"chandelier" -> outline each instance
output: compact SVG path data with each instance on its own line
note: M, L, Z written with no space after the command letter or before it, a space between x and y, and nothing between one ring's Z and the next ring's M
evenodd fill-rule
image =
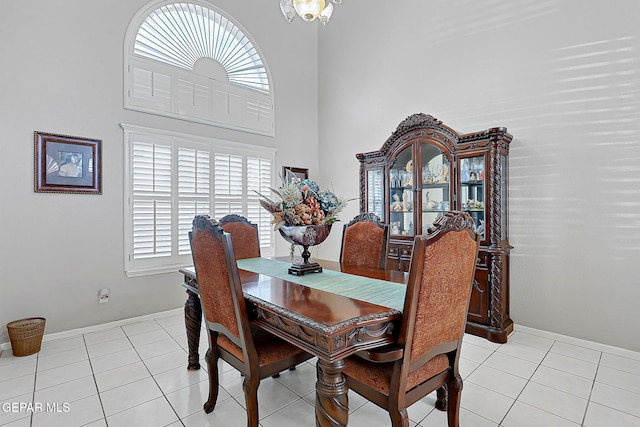
M333 12L333 3L337 4L341 4L343 0L315 0L280 0L281 11L289 23L291 23L297 14L305 21L310 22L318 18L323 26L329 21Z

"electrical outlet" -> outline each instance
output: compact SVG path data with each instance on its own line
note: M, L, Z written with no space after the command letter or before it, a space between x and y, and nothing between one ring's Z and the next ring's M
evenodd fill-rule
M102 303L107 303L109 300L110 293L110 289L108 288L103 288L105 289L101 289L99 293L99 302Z
M102 303L107 303L109 300L109 295L100 295L99 302Z

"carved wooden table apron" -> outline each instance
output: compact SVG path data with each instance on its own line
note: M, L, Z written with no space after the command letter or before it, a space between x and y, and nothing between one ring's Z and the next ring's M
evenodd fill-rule
M281 278L240 270L245 298L249 306L253 323L318 357L316 391L316 425L321 426L346 426L348 421L348 388L342 372L345 358L361 350L387 345L394 342L393 323L402 316L399 310L299 284ZM201 319L201 310L195 272L191 267L179 271L185 275L184 286L187 290L188 299L185 305L185 319L189 344L189 369L199 369L198 348ZM398 291L398 283L406 283L407 274L355 268L344 272L387 281L387 285ZM323 267L339 269L339 264L330 262L322 262ZM400 297L396 291L396 301Z

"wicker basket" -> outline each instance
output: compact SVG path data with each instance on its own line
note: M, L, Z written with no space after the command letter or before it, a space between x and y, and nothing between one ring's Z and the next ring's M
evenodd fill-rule
M40 351L42 340L44 333L46 319L42 318L28 318L10 322L6 325L11 343L13 356L27 356L36 353Z

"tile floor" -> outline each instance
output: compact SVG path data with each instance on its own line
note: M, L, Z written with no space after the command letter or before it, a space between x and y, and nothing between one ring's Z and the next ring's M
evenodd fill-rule
M13 427L98 426L196 426L245 427L246 423L240 374L222 362L221 387L217 407L212 414L202 412L208 386L206 371L187 372L186 336L181 312L158 313L152 320L135 320L117 327L106 325L104 330L43 342L40 354L18 358L5 350L0 357L0 425ZM577 345L536 335L527 330L513 332L507 344L500 345L469 335L465 336L460 366L464 381L460 424L465 427L640 427L640 354L619 355ZM282 373L280 378L264 380L259 389L260 427L297 427L314 425L314 396L315 364L313 360L299 366L296 370ZM390 425L386 413L354 393L349 393L350 412L349 427L373 427ZM408 408L412 427L446 427L446 414L433 409L435 399L432 395ZM205 353L206 339L201 342L201 356Z

